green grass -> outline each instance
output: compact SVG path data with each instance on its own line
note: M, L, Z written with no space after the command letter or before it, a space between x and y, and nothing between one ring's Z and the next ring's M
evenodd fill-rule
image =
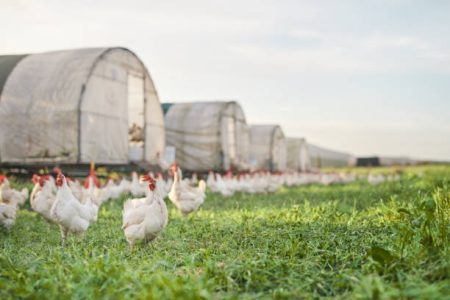
M98 222L91 227L83 239L70 237L65 248L60 247L59 231L56 226L47 224L41 217L26 209L20 211L15 225L10 232L0 231L0 299L19 298L52 299L57 298L89 299L94 298L118 299L122 298L151 299L177 298L182 299L224 298L233 299L257 298L300 299L318 298L347 299L449 299L450 289L449 221L450 215L450 167L429 167L423 169L423 178L406 169L400 181L373 186L361 181L346 185L285 188L273 195L238 195L228 199L209 193L203 208L194 215L184 219L169 202L170 216L169 224L162 236L149 245L140 245L131 253L121 230L121 213L123 200L102 206Z

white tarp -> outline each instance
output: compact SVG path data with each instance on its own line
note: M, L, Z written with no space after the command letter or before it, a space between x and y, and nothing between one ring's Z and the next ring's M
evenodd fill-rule
M51 52L29 55L19 62L9 76L3 89L0 100L0 161L5 162L28 163L56 162L65 163L87 163L93 160L99 163L129 163L128 139L128 103L127 82L129 73L140 74L144 79L145 111L145 161L157 162L156 154L164 152L164 130L162 110L152 81L142 62L131 52L122 48L93 48Z
M321 147L308 143L308 149L310 158L311 166L315 168L326 167L335 167L348 166L353 158L350 154L345 153L332 150Z
M206 102L180 103L172 104L165 115L165 121L167 145L172 146L176 148L176 159L182 168L194 171L225 170L231 167L241 170L248 169L249 141L249 132L243 111L238 103L233 101L229 102Z
M287 146L287 169L294 171L300 171L304 172L310 170L310 160L308 152L308 147L305 138L286 138Z
M250 128L250 154L251 168L255 170L285 171L286 167L286 141L281 127L277 125L252 125Z

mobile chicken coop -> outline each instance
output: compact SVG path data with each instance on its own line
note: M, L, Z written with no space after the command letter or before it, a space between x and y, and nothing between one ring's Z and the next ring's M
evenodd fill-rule
M126 164L134 162L156 163L165 146L164 119L155 86L144 64L134 53L126 48L90 48L49 52L26 55L14 55L0 56L0 163L17 165L84 164L94 161L99 164Z
M308 150L308 146L305 138L286 138L287 148L287 169L293 171L299 171L304 172L309 171L311 167L310 164L310 160Z
M250 143L251 147L250 154L250 164L252 169L255 170L284 171L286 167L287 152L286 151L286 140L283 131L279 125L252 125L250 128Z
M310 144L308 144L308 147L311 165L313 168L330 167L342 167L349 166L354 159L354 157L348 153L340 152Z
M234 101L215 101L213 102L173 103L164 103L166 136L167 140L167 145L175 148L175 157L177 162L183 169L202 172L210 170L222 171L232 168L236 170L248 170L249 146L249 131L244 113L240 105Z

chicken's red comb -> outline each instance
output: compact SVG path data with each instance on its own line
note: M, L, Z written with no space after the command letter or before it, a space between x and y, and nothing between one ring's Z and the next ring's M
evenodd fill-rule
M32 179L31 179L33 183L37 184L38 183L39 183L40 176L36 174L33 174L32 177Z
M57 174L57 177L55 182L56 186L57 186L59 187L63 185L64 179L65 177L63 173L61 172Z
M154 178L153 178L148 174L144 175L142 175L141 178L142 181L147 181L151 183L155 183L156 182Z
M146 181L150 182L149 183L149 187L151 191L154 191L156 187L156 180L153 178L148 174L141 176L141 180Z
M45 183L45 181L49 180L50 176L48 175L42 175L44 176L40 176L38 182L41 187L43 187Z
M93 180L94 185L98 188L100 188L100 182L98 178L95 174L93 175L92 174L88 175L85 179L84 184L84 188L89 188L89 178L92 178Z

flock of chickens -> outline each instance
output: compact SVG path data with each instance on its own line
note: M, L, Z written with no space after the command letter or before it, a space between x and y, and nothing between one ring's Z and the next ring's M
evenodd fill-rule
M136 172L133 172L131 181L124 178L118 183L110 179L102 187L93 167L82 185L79 180L73 180L65 176L60 169L55 168L56 178L51 175L33 175L32 179L34 186L30 195L28 189L24 188L20 191L12 189L7 177L0 175L0 224L9 229L13 226L15 222L17 209L26 202L29 197L31 208L49 222L59 226L61 233L61 241L64 246L68 233L83 235L86 231L97 219L99 207L108 200L115 200L126 194L131 194L134 198L126 200L123 207L123 226L124 234L131 248L139 241L147 242L156 238L168 224L168 210L164 199L167 197L184 216L197 211L204 202L207 187L213 192L219 193L225 197L229 197L238 192L255 194L275 192L283 186L296 186L315 183L326 185L334 183L350 183L357 179L356 175L331 173L327 174L301 173L279 173L275 174L267 172L241 173L237 175L228 172L223 176L217 173L209 172L206 182L198 179L195 173L188 179L183 179L182 171L176 163L169 168L170 176L166 181L162 174L147 173L139 178ZM387 180L391 181L399 179L399 174L386 176L369 174L367 180L372 184L378 184Z

